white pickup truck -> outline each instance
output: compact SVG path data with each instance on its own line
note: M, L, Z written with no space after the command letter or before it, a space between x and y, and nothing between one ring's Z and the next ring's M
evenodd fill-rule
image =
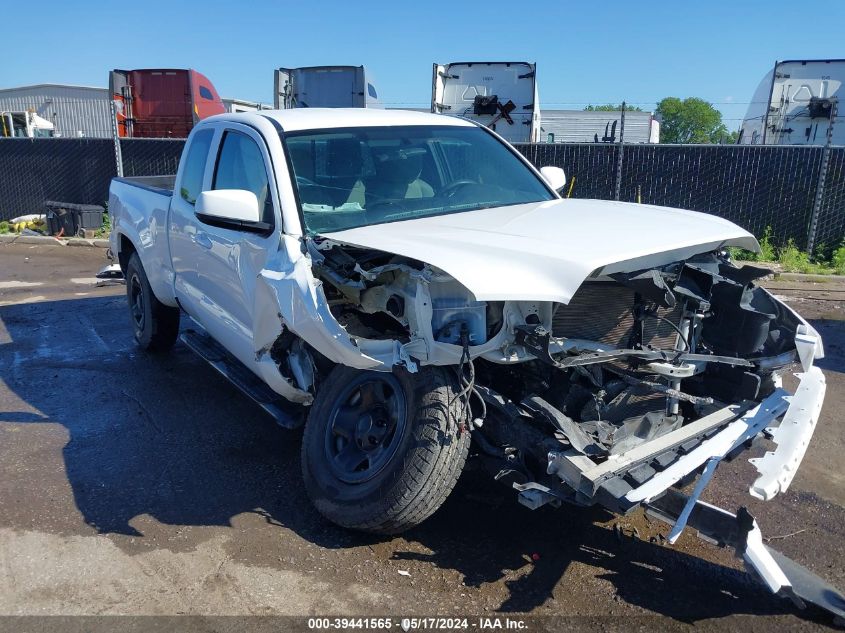
M819 335L804 319L753 282L768 271L732 265L725 247L759 248L753 236L727 220L697 212L605 201L560 199L565 177L560 168L537 169L492 131L461 118L399 111L301 109L215 116L198 123L189 136L176 177L115 178L110 190L111 246L125 274L132 326L141 347L165 351L180 337L180 313L191 318L180 338L288 428L305 424L301 464L308 494L324 517L345 527L394 534L429 518L449 495L471 450L527 507L598 504L622 514L640 507L671 525L670 542L687 526L739 554L771 590L782 595L838 595L804 588L808 572L764 546L757 524L743 508L735 515L698 500L720 460L733 457L760 438L771 450L751 461L760 473L749 493L766 500L787 489L808 445L822 405L826 380L813 361L824 354ZM795 395L783 390L780 375L798 367ZM698 479L687 495L678 491Z

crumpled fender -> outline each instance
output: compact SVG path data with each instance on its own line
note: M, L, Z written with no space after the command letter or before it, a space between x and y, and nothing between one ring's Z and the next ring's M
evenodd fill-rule
M340 325L331 313L320 281L312 276L310 260L300 253L298 239L285 235L282 239L283 246L278 255L270 260L257 278L255 292L253 339L256 361L267 369L261 372L272 389L297 402L310 403L312 396L295 387L281 375L269 352L274 343L286 328L301 338L317 351L334 362L361 369L390 371L393 365L410 361L404 354L398 341L365 339L352 336ZM294 389L295 398L288 394Z

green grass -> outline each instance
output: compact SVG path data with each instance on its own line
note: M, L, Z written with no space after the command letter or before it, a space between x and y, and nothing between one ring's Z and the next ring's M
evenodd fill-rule
M833 251L830 263L838 275L845 275L845 242L841 246Z
M7 234L11 232L10 226L8 221L0 221L0 234Z
M845 275L845 242L832 252L829 260L823 255L828 249L822 245L815 249L815 256L799 249L791 238L783 246L775 246L772 240L771 228L767 227L759 242L761 251L757 253L733 247L728 249L732 258L738 260L765 263L778 263L782 272L792 272L821 275L832 274Z
M812 274L829 274L832 272L831 267L824 262L812 262L809 254L797 248L792 239L790 238L785 246L777 249L777 261L781 266L784 272L794 272Z
M103 223L101 227L96 231L95 236L97 238L107 238L109 235L111 230L110 221L110 216L106 210L103 214Z

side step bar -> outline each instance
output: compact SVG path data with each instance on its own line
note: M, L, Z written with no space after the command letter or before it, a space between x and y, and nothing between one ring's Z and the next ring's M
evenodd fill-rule
M280 426L289 429L295 429L304 425L305 413L303 408L288 401L265 385L260 379L205 332L189 329L182 332L180 339L184 344L213 367L242 392L271 415Z
M832 614L836 622L845 622L845 597L836 589L802 566L764 544L761 531L752 515L743 507L735 514L703 502L696 500L686 524L698 531L699 538L722 547L734 548L737 557L744 561L747 569L774 594L791 600L802 609L806 603L811 603ZM645 512L650 516L672 525L677 521L687 504L688 497L670 488L664 496L644 505Z

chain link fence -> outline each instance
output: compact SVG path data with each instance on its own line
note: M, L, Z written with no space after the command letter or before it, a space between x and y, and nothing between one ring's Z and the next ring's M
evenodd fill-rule
M72 203L104 205L108 200L108 189L112 178L118 175L116 149L113 139L81 138L71 139L65 138L24 139L0 139L0 221L32 213L44 213L44 201L53 200ZM121 139L119 143L124 176L139 176L176 173L182 149L185 143L184 139Z
M7 220L20 215L44 212L44 201L53 200L65 202L102 205L107 199L110 179L116 174L114 143L109 139L25 139L9 138L0 140L0 220Z
M515 147L537 166L552 165L563 168L569 178L564 197L614 199L618 188L620 200L683 208L715 214L737 223L759 237L768 229L776 245L791 239L802 249L812 243L817 250L832 250L845 239L845 147L750 146L740 145L628 145L596 143L590 144L522 144ZM124 177L175 173L185 139L119 139L119 154L113 139L71 138L0 139L0 220L43 211L44 200L99 204L107 202L109 181L118 173L117 160L120 155ZM814 207L816 212L815 234L811 234ZM620 147L622 151L621 172L618 168Z
M715 214L735 222L759 237L769 230L775 244L784 244L790 239L802 249L810 244L830 250L845 240L845 147L718 145L664 145L636 144L623 146L619 200L687 209ZM617 183L617 167L620 145L595 144L539 145L524 144L515 146L536 166L552 165L563 168L570 182L563 193L564 197L614 199ZM815 233L811 236L811 222L825 151L829 153Z
M819 211L815 239L815 248L826 255L841 244L845 235L845 148L831 149Z
M177 172L180 156L185 143L185 139L123 139L120 141L123 170L123 175L127 177L172 174Z

